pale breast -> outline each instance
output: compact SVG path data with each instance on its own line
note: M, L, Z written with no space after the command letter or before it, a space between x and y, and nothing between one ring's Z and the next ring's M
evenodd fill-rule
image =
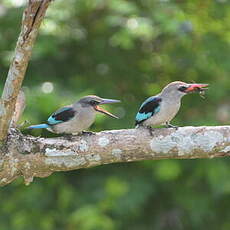
M176 103L169 100L167 101L162 101L161 105L160 106L160 111L144 122L144 125L148 126L157 125L162 125L166 123L166 122L170 122L175 116L179 110L180 106L180 102Z
M53 127L52 128L55 133L66 133L70 134L74 133L78 133L89 128L93 123L95 120L96 113L94 110L86 108L83 108L78 112L74 118L66 122L59 124L58 124Z

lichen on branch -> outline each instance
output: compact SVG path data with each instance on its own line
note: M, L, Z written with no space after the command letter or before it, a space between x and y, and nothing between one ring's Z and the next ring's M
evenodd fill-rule
M6 185L18 177L23 176L26 184L32 182L34 177L46 177L56 171L68 171L83 168L87 168L100 165L121 162L128 162L146 160L171 159L213 158L218 157L230 156L230 126L205 127L182 127L177 130L168 128L156 129L152 137L145 128L104 131L91 135L73 136L71 140L64 137L54 138L41 138L30 136L25 136L13 128L8 138L7 148L4 156L0 162L1 169L0 173L0 185Z

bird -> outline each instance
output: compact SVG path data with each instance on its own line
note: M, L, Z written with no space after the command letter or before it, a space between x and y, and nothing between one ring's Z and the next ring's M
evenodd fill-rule
M121 100L107 99L101 98L95 95L89 95L81 98L77 101L71 105L65 106L59 109L51 115L48 119L46 123L35 125L29 126L28 129L46 129L53 133L62 134L75 134L84 133L85 128L87 129L94 123L97 112L102 113L114 118L119 118L112 114L99 106L99 105L106 104L117 103ZM89 134L92 132L85 132Z
M191 84L180 81L176 81L170 83L164 87L162 91L158 94L150 97L145 100L141 105L137 114L136 113L135 122L136 128L143 126L149 129L151 136L153 130L152 126L164 125L168 128L179 128L171 124L171 120L175 117L179 110L181 105L181 101L182 97L189 93L195 92L199 92L200 94L204 94L204 92L207 88L208 84L201 84L195 83Z

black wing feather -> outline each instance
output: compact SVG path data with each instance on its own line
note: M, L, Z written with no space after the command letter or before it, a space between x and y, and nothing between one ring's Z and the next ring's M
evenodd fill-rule
M142 113L147 113L152 112L159 106L159 102L163 101L162 100L161 98L156 98L158 99L152 100L148 102L140 108L139 112Z
M76 112L72 107L66 107L62 108L58 110L54 113L48 118L48 124L53 125L64 122L68 121L74 117Z

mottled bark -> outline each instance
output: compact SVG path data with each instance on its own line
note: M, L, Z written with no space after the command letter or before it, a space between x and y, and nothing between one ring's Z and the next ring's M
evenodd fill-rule
M169 128L156 129L153 136L150 136L148 130L142 128L138 129L104 131L93 135L75 136L70 140L64 137L54 138L38 138L31 136L24 136L16 130L12 129L9 135L7 144L4 150L4 157L0 159L0 185L6 185L18 177L23 176L26 184L30 184L34 177L46 177L56 171L65 171L118 162L128 162L144 160L173 159L213 158L218 157L230 156L230 126L220 126L216 127L182 127L177 130Z
M21 86L28 64L32 51L33 46L35 42L41 22L43 19L47 8L51 0L29 0L28 6L25 10L23 15L21 31L16 45L15 52L13 59L10 66L0 103L0 141L5 140L15 109L15 105Z
M173 129L156 129L153 136L150 136L148 130L142 129L117 130L102 132L89 136L86 135L73 137L71 141L62 137L48 139L22 135L18 130L11 129L4 145L0 145L0 185L4 186L20 176L24 176L25 184L31 183L34 177L46 177L56 171L65 171L118 162L125 162L145 160L152 160L170 158L174 159L181 158L191 159L192 158L206 158L230 156L230 126L223 126L221 127L188 127L180 128L176 131ZM38 33L38 29L44 16L50 0L29 0L28 6L25 10L23 16L21 32L18 39L13 60L10 67L0 103L0 142L6 139L10 124L15 125L20 116L15 110L15 106L21 86L31 54L33 45L36 39ZM19 104L18 112L24 107Z
M25 94L21 89L19 93L16 101L14 113L12 117L10 127L12 127L16 128L17 126L17 124L22 114L23 113L26 106L26 101Z

